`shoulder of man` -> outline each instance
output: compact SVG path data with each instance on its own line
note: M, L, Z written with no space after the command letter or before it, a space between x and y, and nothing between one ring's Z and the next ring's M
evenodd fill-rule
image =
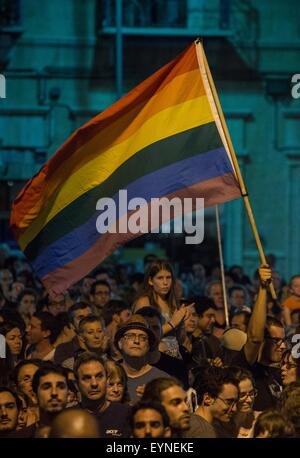
M70 357L73 356L74 352L80 348L80 347L77 335L71 341L67 342L61 344L56 347L54 357L54 361L56 364L60 364L65 360Z
M12 438L34 438L37 429L37 425L35 424L28 426L19 430L12 431L7 437Z
M183 433L183 437L190 438L217 438L216 433L212 425L209 424L205 419L200 416L195 414L191 414L190 426L189 430L188 430Z

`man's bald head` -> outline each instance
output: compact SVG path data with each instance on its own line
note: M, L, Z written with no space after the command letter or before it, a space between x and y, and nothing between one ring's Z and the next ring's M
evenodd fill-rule
M69 409L71 410L66 410L57 415L52 424L49 438L99 438L100 436L99 425L96 417L83 410L75 409Z

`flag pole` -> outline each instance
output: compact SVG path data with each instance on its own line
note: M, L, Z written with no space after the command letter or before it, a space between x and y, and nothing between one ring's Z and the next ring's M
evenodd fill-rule
M229 322L229 314L227 296L226 286L225 279L225 273L223 256L222 247L221 232L220 228L219 215L219 210L218 205L215 206L216 216L217 236L218 240L219 256L220 261L221 277L223 294L224 302L225 318L226 322L226 326L229 327L230 323Z
M195 43L198 49L200 48L200 52L203 58L204 65L213 99L221 125L220 126L222 129L226 142L228 150L230 154L241 190L242 197L243 197L247 212L250 223L257 246L261 260L262 264L267 264L267 263L258 232L248 195L245 185L236 156L234 149L225 120L214 83L212 77L208 64L201 40L197 39ZM273 299L277 299L276 293L274 288L273 283L270 283L269 288Z

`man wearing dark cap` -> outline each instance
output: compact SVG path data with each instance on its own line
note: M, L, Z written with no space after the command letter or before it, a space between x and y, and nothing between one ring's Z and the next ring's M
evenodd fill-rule
M122 364L128 377L128 390L132 404L136 402L142 397L145 385L150 381L159 377L168 377L168 374L148 364L149 352L154 350L156 346L156 339L155 335L150 328L146 320L141 316L137 314L131 317L117 332L115 336L115 344L117 349L121 352L123 360Z

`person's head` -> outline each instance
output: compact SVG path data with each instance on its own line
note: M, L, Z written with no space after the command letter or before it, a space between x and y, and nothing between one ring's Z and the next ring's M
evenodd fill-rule
M254 431L253 438L277 438L294 437L294 429L293 425L281 412L274 410L268 410L261 413L258 417L254 426Z
M63 294L59 294L54 298L49 297L48 300L48 304L47 308L50 313L54 316L55 316L61 313L66 312L66 301L67 293Z
M157 256L157 255L150 253L146 255L143 260L144 266L144 270L146 271L152 263L156 261L158 259Z
M89 299L91 288L92 284L96 281L94 277L90 276L87 276L83 278L81 284L81 291L84 298Z
M36 345L45 340L48 340L50 344L54 343L58 336L59 331L59 327L56 319L51 313L47 312L37 312L31 317L30 322L26 329L26 338L28 343Z
M157 345L158 345L162 337L162 326L163 320L162 316L160 312L157 308L148 306L144 306L146 307L143 307L138 310L138 314L145 318L148 324L151 331L152 331L156 338Z
M0 284L2 287L4 291L8 291L13 281L13 275L9 269L8 269L5 268L0 270Z
M0 325L0 334L4 335L11 354L16 358L20 355L22 348L23 344L22 335L23 333L20 324L13 322L9 322L7 321L1 324Z
M107 381L107 377L105 367L105 363L103 359L96 354L86 352L80 355L75 361L74 367L74 371L78 384L81 395L86 399L93 401L99 401L105 399L106 393Z
M36 311L37 297L36 292L32 289L26 288L22 290L18 296L17 301L18 304L17 309L21 316L31 317Z
M282 384L285 386L291 383L296 382L297 376L297 362L293 357L292 353L290 350L286 350L282 355L280 370L281 368L281 374Z
M295 275L291 277L289 285L290 287L290 292L295 296L299 298L300 298L300 275Z
M16 303L19 295L23 291L25 287L23 283L14 281L16 282L14 282L12 283L9 295L9 298L11 302Z
M17 394L18 398L20 401L20 406L18 418L18 421L16 429L21 429L27 426L28 419L29 415L29 408L28 410L29 404L29 400L24 394L18 393Z
M127 388L127 376L125 371L122 366L111 360L105 362L105 367L107 375L107 380L106 399L110 401L116 401L123 402L128 397Z
M223 296L222 285L220 281L218 280L214 280L207 284L205 292L207 296L212 299L214 303L217 308L223 308L224 306L224 301Z
M79 334L79 338L84 347L88 349L89 351L93 351L98 352L103 350L104 338L104 333L102 321L101 319L94 315L90 315L80 320L78 332Z
M40 362L33 360L23 360L18 363L13 372L13 378L18 391L28 397L31 401L35 403L36 399L32 386L32 382L34 374L36 373L40 366Z
M161 403L167 412L172 430L177 431L185 431L189 429L190 425L190 413L187 401L187 395L180 382L173 378L157 378L151 381L146 385L142 399L142 401L152 401Z
M168 302L171 312L175 311L176 305L175 280L174 272L171 265L169 262L162 260L155 260L150 264L145 272L144 282L143 289L143 293L149 296L151 306L157 306L157 300L158 296L159 296Z
M90 306L87 304L82 302L78 302L71 306L69 310L68 311L69 320L77 333L79 329L79 324L82 319L92 314L92 310Z
M243 368L237 367L230 367L230 371L233 377L237 380L239 388L239 395L238 412L251 412L253 409L254 400L258 393L255 387L254 379L253 378L251 372Z
M124 359L129 358L144 358L151 350L155 349L156 341L155 336L151 330L146 320L140 315L136 314L131 316L131 318L121 327L117 331L115 337L115 346L122 354Z
M48 414L56 414L61 411L66 407L68 398L68 392L67 377L63 368L49 363L43 366L36 371L33 377L32 384L32 388L37 398L40 412L45 412Z
M109 282L109 270L105 268L101 267L102 268L98 268L94 273L94 276L97 282L98 281L102 281Z
M224 422L229 422L237 410L237 406L239 397L239 390L237 381L228 370L220 367L209 366L195 376L194 387L197 394L198 404L205 408L209 411L212 418Z
M135 438L163 438L171 436L171 430L169 424L169 419L165 409L160 403L156 402L141 402L132 407L129 421L131 426L132 436Z
M215 304L212 299L204 296L200 297L193 298L192 302L194 302L194 306L196 313L198 317L198 327L201 332L205 335L209 335L213 332L213 328L216 320L215 314L217 309Z
M188 318L185 319L183 323L184 329L187 334L191 335L195 332L199 325L199 317L196 311L195 307L191 307L191 312L188 317Z
M141 289L144 282L144 274L140 273L136 273L130 276L130 283L135 292L137 292Z
M286 348L286 344L285 333L283 325L279 320L274 317L267 316L265 330L264 338L264 342L261 353L260 358L263 361L268 364L274 363L278 363L281 361L283 352Z
M272 280L275 290L276 291L280 290L284 284L284 282L282 276L279 272L272 269ZM268 264L270 265L269 262Z
M19 411L21 407L21 402L15 393L11 390L5 387L0 387L0 436L8 433L11 431L15 430L17 426L18 420Z
M85 438L100 438L99 424L95 416L91 414L84 410L74 409L69 409L71 410L66 410L58 414L53 421L51 425L51 429L49 434L49 438L74 438L78 439Z
M247 333L239 329L232 327L230 327L225 330L221 338L220 339L222 347L226 350L224 356L230 358L230 353L233 357L233 353L230 352L232 351L241 351L247 341Z
M93 305L97 308L102 309L109 300L110 300L111 296L111 288L108 282L109 281L102 280L98 280L92 284L90 294L90 300Z
M247 291L243 286L239 285L236 285L231 287L228 291L229 299L231 306L238 308L239 308L248 303L248 295Z
M239 283L238 282L243 279L242 278L244 274L243 267L239 265L233 265L229 270L230 275L234 278L235 282Z
M110 325L112 323L119 327L123 325L131 316L131 310L129 305L125 302L121 300L111 300L103 307L103 311L102 315L106 326Z
M248 326L250 319L251 315L249 312L245 311L241 311L234 313L234 314L231 319L231 327L233 327L241 330L242 331L247 333Z
M294 382L286 385L282 393L281 404L281 411L292 423L295 429L297 437L300 437L300 382Z
M201 281L205 279L206 273L204 266L200 263L197 262L192 264L192 271L194 275L197 279L201 280Z
M174 281L174 276L173 271L171 265L167 262L161 260L157 260L152 262L145 273L145 282L147 282L147 286L151 288L157 294L164 297L168 295L171 289L172 285Z

